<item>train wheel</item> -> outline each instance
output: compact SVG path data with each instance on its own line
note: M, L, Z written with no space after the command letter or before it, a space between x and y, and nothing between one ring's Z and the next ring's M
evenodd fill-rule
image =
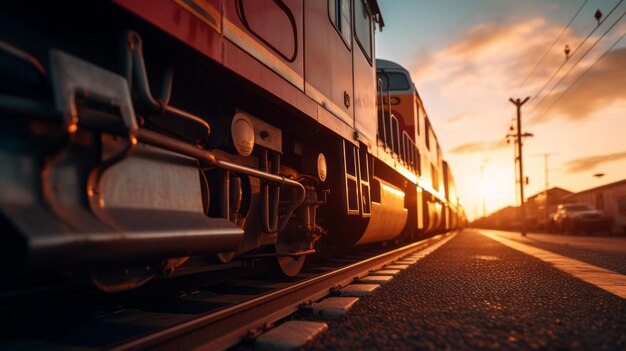
M155 269L160 264L147 264L145 265L141 265L125 267L103 271L93 272L91 274L91 281L100 290L111 293L134 289L146 283L154 278L156 274Z
M301 270L305 262L306 256L299 256L295 257L289 256L277 256L269 259L269 265L272 272L280 276L292 277L298 274ZM292 246L284 243L278 242L274 247L274 253L278 254L278 255L295 251Z

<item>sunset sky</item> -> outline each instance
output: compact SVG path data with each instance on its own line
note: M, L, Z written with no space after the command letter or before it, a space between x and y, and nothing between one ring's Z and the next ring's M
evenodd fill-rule
M585 1L581 0L539 1L487 0L379 0L386 26L377 37L377 57L398 62L409 69L444 151L444 155L451 165L469 217L482 216L482 198L485 193L487 213L515 203L513 143L507 145L505 137L515 119L515 107L507 99L532 97L522 108L523 132L533 133L535 137L524 139L524 157L525 173L531 180L524 193L529 196L544 190L544 153L549 153L549 184L573 191L578 191L626 178L626 38L620 40L626 32L626 4L616 0L589 0L535 71L528 76ZM569 44L571 56L541 94L536 95L565 60L564 46ZM581 47L575 50L597 25L594 14L599 8L606 18ZM582 58L583 54L606 32L605 36ZM603 178L594 178L595 173L605 173ZM485 165L482 178L480 165Z

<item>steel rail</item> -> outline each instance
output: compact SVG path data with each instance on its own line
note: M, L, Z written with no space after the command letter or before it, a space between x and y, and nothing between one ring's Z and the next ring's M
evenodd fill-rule
M449 235L440 234L349 265L293 284L293 285L258 296L236 305L226 307L190 320L112 347L115 351L144 350L169 350L174 349L197 350L208 350L223 349L235 345L251 330L259 328L286 317L294 312L306 302L315 301L329 294L331 288L348 284L356 277L361 277L367 274L370 270L377 269L411 252L440 241Z

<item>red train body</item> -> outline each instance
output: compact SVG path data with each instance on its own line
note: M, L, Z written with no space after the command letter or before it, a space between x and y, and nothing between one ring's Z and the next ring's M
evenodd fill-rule
M378 77L387 77L387 87L376 81L375 28L384 24L376 0L303 1L299 0L118 0L113 3L79 3L66 8L13 3L4 11L0 34L0 75L10 78L0 88L0 113L8 121L0 137L0 158L6 166L0 173L0 207L7 263L18 276L41 276L41 272L85 272L101 290L117 291L136 287L158 275L184 274L191 267L205 267L264 259L285 275L297 275L307 255L332 247L411 239L462 225L463 217L453 179L407 71L395 64L379 61ZM397 89L388 77L396 73L404 75L408 86Z

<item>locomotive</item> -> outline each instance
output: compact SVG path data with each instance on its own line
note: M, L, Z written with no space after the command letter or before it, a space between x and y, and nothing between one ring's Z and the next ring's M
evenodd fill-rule
M300 271L308 255L340 247L410 239L463 225L464 216L452 177L421 100L405 68L375 57L375 31L385 24L376 0L299 1L295 0L118 0L108 1L56 3L18 2L1 4L0 18L0 113L4 124L0 131L0 222L4 267L11 280L55 275L64 272L87 277L101 290L113 292L137 287L155 278L263 259L282 275L293 276Z

